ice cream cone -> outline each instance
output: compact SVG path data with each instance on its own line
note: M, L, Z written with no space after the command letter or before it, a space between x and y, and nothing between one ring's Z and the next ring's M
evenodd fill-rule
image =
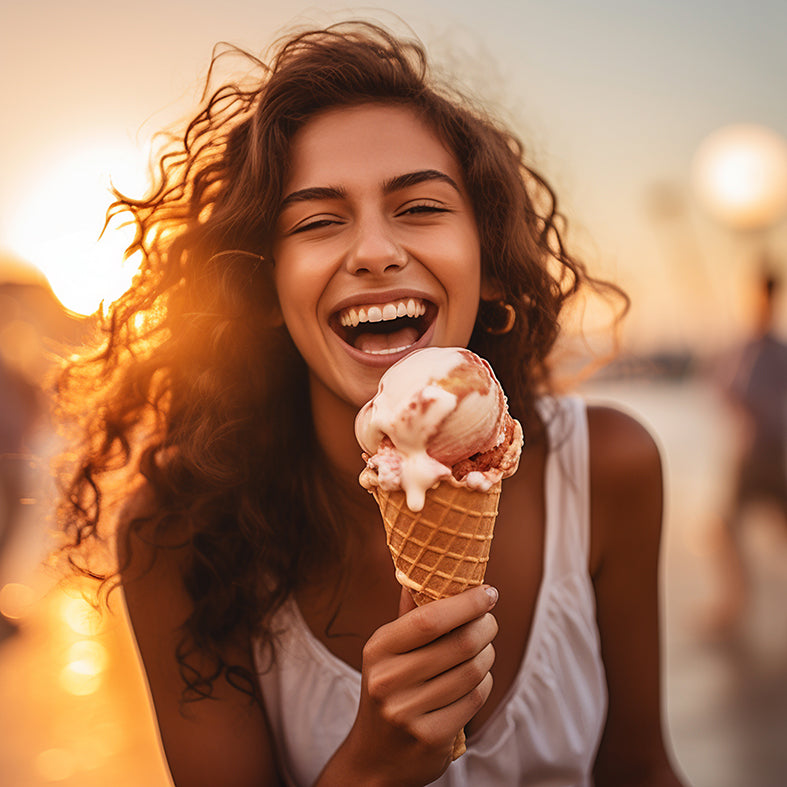
M486 492L441 482L437 487L428 491L424 508L418 512L411 511L406 505L404 491L388 491L373 486L372 492L378 504L385 525L387 540L400 584L408 588L419 606L434 600L454 595L483 582L497 514L501 482L497 482Z
M505 395L488 362L465 348L431 346L414 351L392 365L382 374L376 394L360 409L355 420L355 432L366 464L359 477L359 484L373 494L380 509L399 583L408 589L417 605L454 595L484 582L502 481L517 472L523 443L522 425L510 415ZM455 739L454 760L465 751L464 732Z
M421 511L414 512L407 508L404 491L387 491L374 486L371 490L380 508L398 581L409 590L416 604L420 606L434 600L454 595L483 582L491 544L501 488L500 480L487 491L474 490L444 482L427 492L425 504ZM463 730L455 740L452 758L456 759L466 750Z

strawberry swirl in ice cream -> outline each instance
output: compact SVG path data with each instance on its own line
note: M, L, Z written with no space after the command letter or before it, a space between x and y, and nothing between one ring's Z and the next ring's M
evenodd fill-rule
M431 347L412 353L389 368L381 379L377 393L360 411L355 422L356 436L368 463L359 480L365 488L378 487L387 491L404 490L408 508L418 512L423 508L426 492L442 481L480 491L488 491L496 482L516 472L523 441L521 425L508 414L506 398L488 362L464 348Z

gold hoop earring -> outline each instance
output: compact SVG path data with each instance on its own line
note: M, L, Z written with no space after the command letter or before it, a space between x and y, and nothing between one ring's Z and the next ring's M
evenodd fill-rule
M514 307L500 299L495 305L505 311L505 321L503 325L499 327L484 326L484 331L491 335L503 335L507 334L513 329L517 316Z

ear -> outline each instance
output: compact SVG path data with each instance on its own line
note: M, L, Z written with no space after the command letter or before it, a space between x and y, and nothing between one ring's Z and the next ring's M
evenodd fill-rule
M279 300L277 291L274 284L271 289L265 306L267 313L269 327L278 329L285 326L285 322L282 309Z
M485 275L482 275L480 294L482 300L487 301L499 301L504 300L504 289L500 282L496 279Z

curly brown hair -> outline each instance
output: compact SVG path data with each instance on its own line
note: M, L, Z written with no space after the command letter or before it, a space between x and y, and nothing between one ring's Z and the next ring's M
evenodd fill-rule
M91 547L105 536L108 494L119 473L144 478L156 501L155 513L126 523L122 533L126 543L144 526L164 542L172 532L180 533L188 556L181 577L193 603L177 654L187 698L210 696L215 679L222 674L253 696L255 677L222 660L222 647L237 635L268 637L270 616L320 561L342 559L346 533L329 494L331 469L320 458L309 417L307 369L285 330L278 322L271 272L271 247L294 133L314 116L327 108L373 102L407 104L424 118L459 162L479 227L484 275L497 284L518 317L512 330L504 335L485 330L501 317L496 303L482 303L469 347L489 360L508 395L513 415L534 423L534 399L551 387L549 361L564 304L584 283L597 284L564 248L562 222L551 187L525 162L522 143L470 102L431 80L423 47L367 22L352 22L292 35L276 45L267 63L243 52L260 74L253 84L227 84L206 95L200 112L160 155L154 186L143 200L116 194L107 219L128 214L137 230L128 254L141 253L142 265L131 289L99 316L99 343L70 360L58 378L57 393L63 419L75 419L82 441L65 479L60 514L69 542L65 552L79 570L107 580L118 576L117 567L98 572L85 561ZM212 659L213 668L196 670L191 657L198 653Z

